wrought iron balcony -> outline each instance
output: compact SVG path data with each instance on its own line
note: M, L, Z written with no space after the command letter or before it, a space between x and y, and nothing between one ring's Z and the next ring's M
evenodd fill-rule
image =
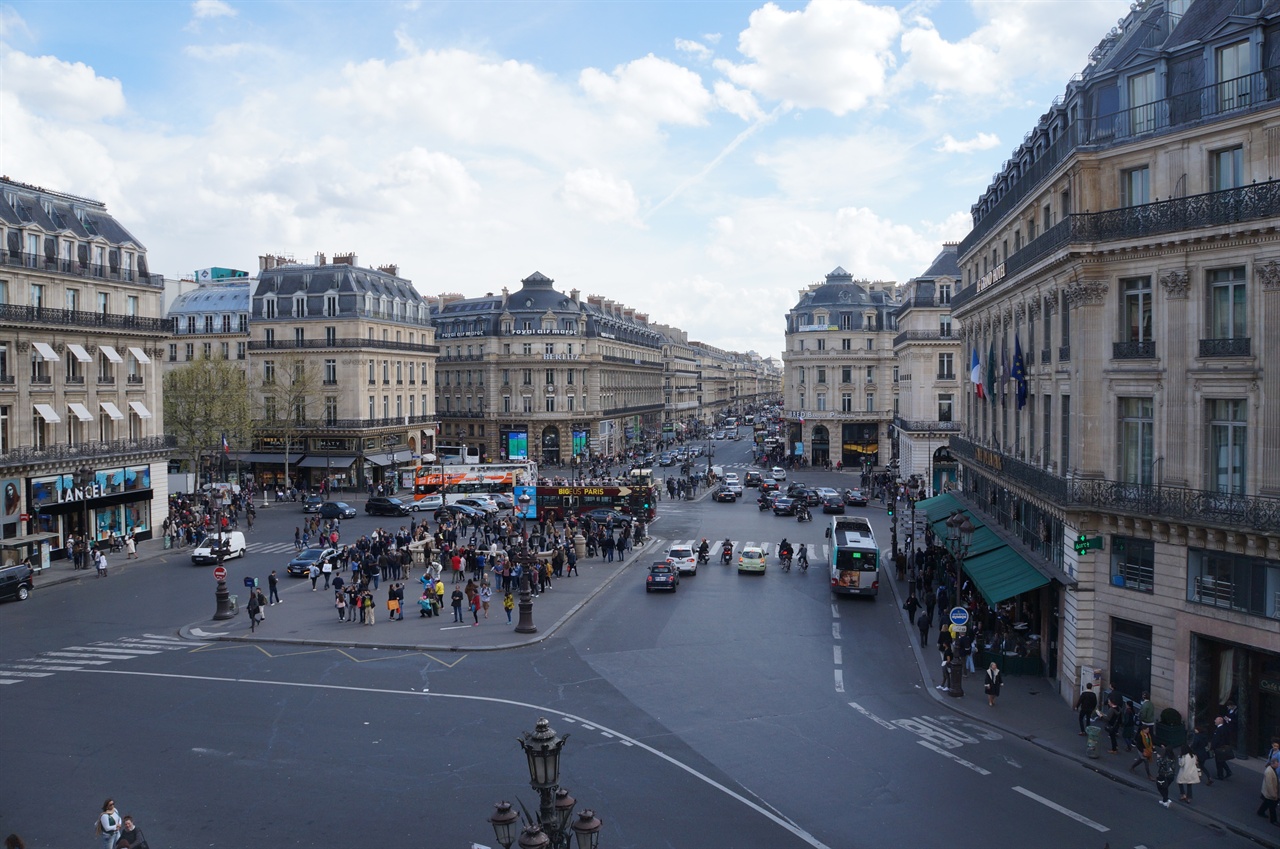
M176 437L169 435L104 442L94 441L72 445L60 444L38 449L26 445L0 455L0 468L8 469L41 463L88 461L125 460L131 457L170 451L178 446Z
M1199 356L1204 358L1223 357L1249 357L1251 353L1251 340L1247 337L1242 338L1220 339L1199 339Z
M452 355L443 355L438 358L437 362L444 363L470 361L481 361L485 358L483 354L454 354Z
M1143 342L1113 342L1113 359L1122 360L1147 359L1154 359L1156 356L1154 340Z
M1185 522L1216 527L1244 528L1265 533L1280 533L1280 499L1169 486L1139 484L1100 480L1078 481L1071 482L1068 493L1072 505L1105 510L1110 512Z
M1040 352L1039 362L1042 364L1049 364L1052 362L1051 351L1049 348L1043 348Z
M170 324L162 319L118 314L59 309L13 304L0 304L0 322L36 324L44 326L74 327L79 330L91 331L98 329L119 330L153 334L168 334Z
M951 452L972 465L983 466L992 469L999 475L1059 504L1065 504L1067 492L1066 480L1042 469L1005 454L997 448L985 448L961 436L951 436L950 441Z
M45 386L52 386L52 380L51 376L46 374L47 375L34 375L30 378L30 382L32 385Z
M894 421L895 426L902 430L916 432L950 432L959 433L962 429L959 422L951 421L936 421L908 420L897 416Z
M1060 363L1070 362L1071 356L1071 347L1068 345L1059 346L1058 357Z
M88 278L144 285L163 289L163 275L155 275L132 269L127 269L109 265L101 265L38 254L24 253L10 249L0 251L0 266L22 267L43 272L79 278Z
M247 348L252 351L291 350L310 349L343 348L397 350L421 354L438 354L440 348L436 345L401 342L386 340L355 338L343 338L330 339L298 339L250 340Z
M959 337L949 333L945 334L938 330L909 330L898 333L895 337L893 342L894 348L908 341L932 341L948 343L952 342L959 343Z

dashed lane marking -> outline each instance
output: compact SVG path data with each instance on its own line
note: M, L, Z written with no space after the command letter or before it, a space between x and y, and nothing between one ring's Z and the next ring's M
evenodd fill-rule
M839 669L834 669L835 689L837 693L844 693L844 685L842 671Z
M834 662L836 666L842 665L842 647L838 645L833 646Z
M1105 833L1111 829L1084 816L1020 786L1013 786L1013 790L1097 831Z

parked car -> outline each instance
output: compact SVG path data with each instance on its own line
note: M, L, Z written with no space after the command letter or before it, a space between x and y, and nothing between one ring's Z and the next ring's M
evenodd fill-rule
M666 563L681 573L697 574L697 563L696 554L691 546L673 546L668 552Z
M511 494L504 493L496 493L488 496L500 510L515 510L515 501Z
M795 499L789 498L784 496L776 498L773 502L773 513L777 516L794 516L797 503Z
M825 514L843 514L845 511L845 504L842 496L837 493L833 493L822 496L822 512Z
M868 505L868 500L864 492L858 488L845 489L844 497L846 505L865 507Z
M365 507L365 513L371 515L398 516L408 515L410 508L398 498L379 496L369 497Z
M745 473L743 480L744 486L749 487L759 487L763 481L763 478L760 472L752 470Z
M411 511L419 512L422 511L435 511L444 506L443 496L438 494L429 494L416 497L413 501L408 504Z
M751 573L762 574L766 571L766 558L762 549L758 547L746 547L741 552L737 569L739 574Z
M337 502L327 502L323 504L318 512L321 517L327 519L344 519L355 518L357 515L357 511L347 503L339 501Z
M318 513L324 503L324 499L319 496L319 495L308 495L303 504L302 512L307 513Z
M192 551L191 558L193 565L215 564L219 562L218 552L219 538L218 534L214 533L204 538L198 546ZM221 542L223 549L222 561L244 557L247 547L246 539L244 533L239 531L227 531L222 533Z
M11 598L21 601L27 600L34 586L34 573L31 567L22 563L0 567L0 599Z
M324 561L328 560L332 561L337 555L337 551L329 547L312 547L298 553L286 566L286 571L288 575L296 577L306 577L309 573L311 565L321 566Z
M738 497L736 493L727 486L722 486L713 492L712 497L714 501L724 503L735 503Z
M665 561L659 561L652 564L646 577L646 592L657 590L670 590L674 593L678 588L680 577L680 572Z

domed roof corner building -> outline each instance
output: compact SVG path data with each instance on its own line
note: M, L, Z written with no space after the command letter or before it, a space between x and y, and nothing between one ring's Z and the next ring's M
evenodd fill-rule
M1189 726L1211 722L1229 700L1238 705L1237 751L1263 752L1280 721L1280 379L1276 366L1280 323L1280 159L1276 126L1280 119L1280 3L1228 0L1138 0L1051 104L972 207L973 228L958 246L962 281L950 306L961 333L962 361L983 388L966 387L950 449L961 467L958 490L925 507L935 527L960 509L993 548L959 559L988 605L1002 605L1024 624L1014 651L1068 703L1086 680L1132 699L1148 691L1157 709L1174 708Z
M840 465L865 471L885 470L895 459L890 429L897 411L897 369L894 362L893 341L896 330L896 283L858 280L839 266L820 282L801 290L797 304L787 313L782 379L787 433L785 456L815 465Z

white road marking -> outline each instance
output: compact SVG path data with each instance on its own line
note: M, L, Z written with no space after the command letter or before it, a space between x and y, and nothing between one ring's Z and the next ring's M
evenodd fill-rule
M8 685L12 684L21 683L21 681L17 679L0 679L0 685Z
M841 631L839 623L833 623L832 627L832 631L833 639L837 640L841 640Z
M1003 759L1011 766L1015 768L1021 769L1021 765L1015 760L1011 758L1006 755L1002 755Z
M1110 829L1080 814L1062 806L1046 798L1032 792L1020 786L1013 786L1013 790L1046 806L1074 820L1102 833L1108 832Z
M85 657L96 658L105 658L109 660L131 659L134 655L123 655L89 651L78 651L70 652L58 651L56 652L47 652L43 653L45 656L79 658Z
M0 674L22 678L34 678L49 677L53 674L50 672L35 672L17 671L8 668L0 670Z
M835 686L836 692L840 693L844 693L844 685L842 671L838 669L834 670Z
M833 646L834 660L834 664L838 666L842 665L842 647L838 645Z
M119 669L82 670L91 673L239 684L339 691L366 694L374 693L485 702L541 712L545 715L553 715L566 721L578 721L585 728L589 728L584 719L545 706L496 697L459 694L432 693L426 694L411 690L399 690L301 682L290 682L136 671ZM830 849L826 845L792 821L748 798L669 755L613 729L609 729L623 743L643 750L737 801L795 836L815 849Z
M831 606L832 616L835 620L840 618L840 613L838 605L833 602Z
M990 775L991 773L983 768L929 742L925 740L918 740L917 743L982 775Z
M882 719L864 708L859 703L849 702L850 706L864 716L880 725L888 730L897 730L898 726L889 721Z
M103 660L88 660L78 659L78 655L68 654L67 657L77 658L78 665L90 665L95 666L106 665L111 661ZM26 658L22 660L36 663L65 664L71 662L66 660L48 660L39 657L35 658ZM55 655L59 653L46 653L48 654Z
M607 732L602 731L601 734L604 737L608 738L612 738L615 736Z
M106 647L95 646L91 647L87 646L67 646L63 650L72 651L81 651L93 653L102 656L120 656L131 657L137 655L151 655L158 654L161 652L154 650L144 650L140 648L128 649L121 649Z

